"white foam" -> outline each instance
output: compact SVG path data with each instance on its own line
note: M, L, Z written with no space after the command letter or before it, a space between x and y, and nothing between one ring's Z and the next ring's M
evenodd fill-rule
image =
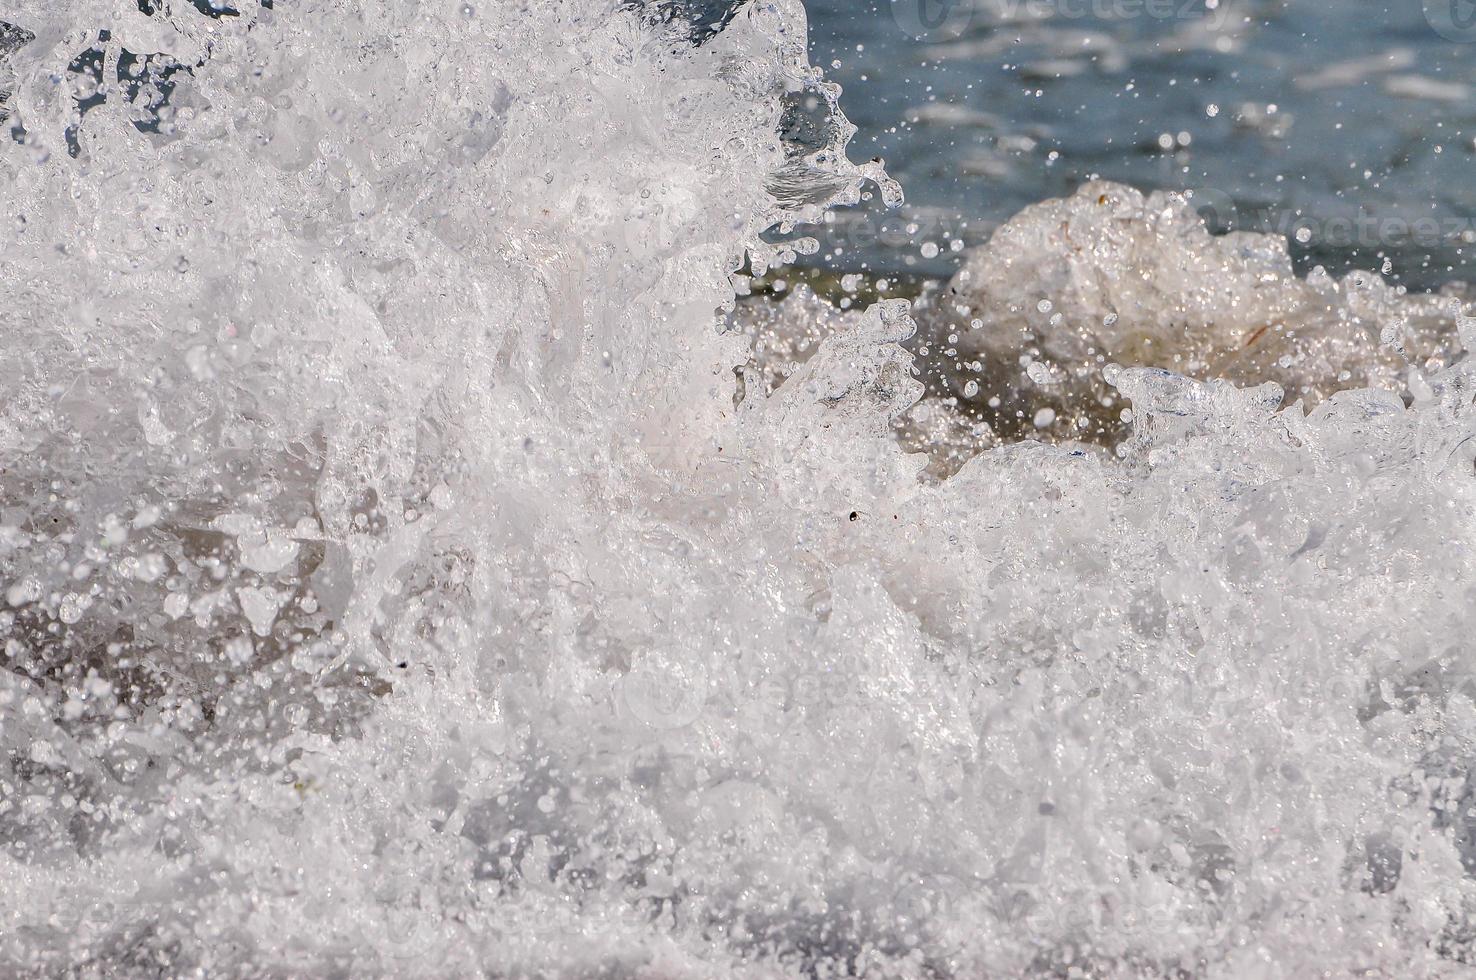
M599 3L285 4L212 20L181 3L162 21L100 0L7 13L37 37L16 56L15 141L0 151L3 261L3 577L22 602L5 611L0 958L11 971L714 976L1191 972L1214 976L1447 971L1469 951L1472 539L1473 420L1469 366L1412 368L1407 392L1330 391L1314 411L1280 407L1277 385L1194 380L1145 366L1109 372L1136 421L1120 459L1069 444L1003 445L930 483L892 435L923 389L900 342L913 330L906 302L825 318L823 342L769 391L755 373L733 397L747 339L714 311L734 301L729 274L762 230L892 186L839 158L849 130L804 57L803 12L793 3L750 4L701 47ZM122 86L77 123L66 64L106 26L104 76L112 86L121 43L164 47L187 65L155 134L137 129ZM1183 307L1210 336L1241 327L1260 279L1250 256ZM824 125L808 147L775 136L785 105L809 97ZM1159 267L1191 276L1213 246L1196 239L1150 253ZM1324 286L1284 284L1309 330L1319 319ZM1034 274L990 266L994 295L1034 292ZM1090 293L1068 277L1052 309L1096 311ZM151 580L122 572L147 554L168 566Z

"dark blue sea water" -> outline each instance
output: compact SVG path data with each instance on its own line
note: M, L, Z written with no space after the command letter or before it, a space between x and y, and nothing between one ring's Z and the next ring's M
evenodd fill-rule
M1086 178L1099 176L1150 189L1194 190L1215 227L1281 232L1304 269L1319 263L1336 273L1353 267L1379 269L1416 289L1476 275L1476 5L1469 0L1218 0L835 0L809 0L812 59L845 88L842 105L859 129L852 156L881 156L908 193L908 210L844 232L845 253L825 260L837 266L946 273L958 259L949 242L976 244L1002 220L1035 201L1068 193Z

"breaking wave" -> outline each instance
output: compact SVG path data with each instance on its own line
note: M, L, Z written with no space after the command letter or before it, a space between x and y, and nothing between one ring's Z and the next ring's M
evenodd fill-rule
M1476 957L1476 703L1471 614L1476 605L1476 377L1461 351L1476 335L1463 295L1408 297L1370 276L1296 279L1276 238L1209 235L1186 202L1101 184L1024 212L938 290L847 311L800 292L780 304L739 299L748 279L816 250L799 232L836 207L901 197L878 163L851 164L838 90L805 61L805 14L796 0L721 5L574 0L405 3L13 0L0 7L0 297L0 574L5 588L0 686L0 960L6 972L42 975L835 977L1440 975Z

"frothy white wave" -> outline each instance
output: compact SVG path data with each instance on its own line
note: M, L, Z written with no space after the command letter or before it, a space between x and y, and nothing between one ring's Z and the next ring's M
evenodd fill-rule
M243 3L232 17L92 0L59 6L27 1L0 9L31 38L10 55L9 140L0 151L3 520L0 560L6 591L0 815L0 959L11 972L92 974L630 976L1304 975L1313 970L1436 975L1472 956L1473 534L1476 416L1468 362L1405 369L1406 395L1361 388L1283 410L1278 385L1200 381L1152 367L1120 367L1103 378L1133 405L1133 434L1116 457L1070 443L996 447L931 483L892 432L919 399L907 302L834 317L820 346L771 391L750 368L748 341L725 315L744 250L772 260L758 234L894 188L878 167L847 164L836 94L804 60L804 12L793 2L751 2L699 46L649 10L597 3ZM1194 306L1204 325L1246 325L1241 292ZM1150 231L1134 258L1174 268L1185 242ZM1029 293L1026 273L1005 271L986 294ZM95 45L98 72L68 67Z

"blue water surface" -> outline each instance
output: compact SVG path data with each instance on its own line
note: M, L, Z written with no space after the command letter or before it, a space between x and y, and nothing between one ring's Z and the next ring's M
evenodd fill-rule
M837 268L911 271L944 276L958 260L958 246L980 243L998 223L1033 202L1067 193L1092 176L1122 181L1144 189L1191 190L1214 228L1279 232L1289 237L1299 267L1379 269L1414 288L1433 288L1452 280L1476 281L1476 6L1473 0L1218 0L873 0L808 0L812 60L845 88L842 105L858 129L852 156L881 156L906 189L909 205L901 214L846 217L820 260Z

